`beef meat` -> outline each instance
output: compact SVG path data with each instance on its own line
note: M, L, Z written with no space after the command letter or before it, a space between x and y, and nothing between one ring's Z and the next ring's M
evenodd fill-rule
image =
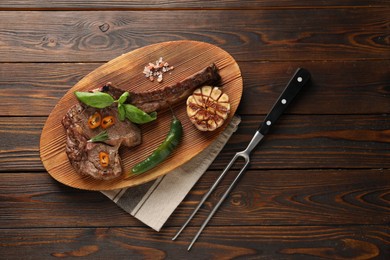
M122 122L117 118L118 113L116 109L112 107L101 109L87 107L81 104L76 104L68 110L67 114L63 118L62 123L66 131L66 153L73 167L82 175L89 175L97 179L111 179L121 175L122 168L118 150L121 145L132 147L141 143L141 133L139 127L127 120ZM99 127L91 130L88 126L88 118L97 111L104 117L109 115L114 116L115 124L106 129L109 139L101 143L93 143L87 141L104 130ZM109 165L105 167L101 166L99 160L99 152L106 152L109 156Z
M99 127L91 130L88 126L88 120L95 112L99 112L103 118L107 116L113 116L114 118L115 124L110 127L106 129L109 137L104 143L112 146L121 145L121 144L127 147L132 147L137 145L141 143L141 134L140 130L137 125L134 124L127 120L123 121L119 121L117 109L115 107L111 107L100 109L89 107L85 105L81 104L76 104L68 110L67 114L63 117L62 123L65 129L69 128L69 126L74 125L80 126L84 135L89 139L95 136L104 130Z
M221 77L218 72L218 69L214 63L199 72L171 86L168 86L162 89L159 89L152 91L136 93L138 92L130 92L126 102L134 105L148 113L155 111L162 110L169 107L169 105L179 102L187 98L196 88L206 85L217 85L221 82ZM108 93L118 100L119 97L124 91L116 87L110 82L98 90Z

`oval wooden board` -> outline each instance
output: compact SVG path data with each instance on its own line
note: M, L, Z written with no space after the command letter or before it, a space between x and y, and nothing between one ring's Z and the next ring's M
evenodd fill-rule
M48 173L59 182L72 187L89 190L109 190L139 185L164 175L190 160L208 146L221 133L236 111L242 95L243 85L241 74L238 64L227 52L216 46L207 43L194 41L174 41L160 43L140 48L120 56L112 60L91 72L69 90L53 109L44 126L40 140L40 153L41 159ZM154 122L141 126L143 143L135 148L121 148L120 152L124 173L122 177L107 181L97 180L87 176L81 176L74 169L68 160L65 150L65 132L61 123L62 118L70 107L78 102L74 95L74 91L87 91L101 86L110 81L119 88L136 92L142 92L169 86L200 71L214 62L219 69L222 80L221 86L224 92L228 94L231 101L231 112L228 119L222 127L213 132L201 132L192 125L186 114L186 106L184 101L174 107L175 115L182 121L184 134L180 145L169 158L157 167L141 175L124 178L134 164L144 159L153 152L164 139L168 131L172 117L170 111L158 113L158 119ZM150 82L142 73L144 66L159 59L161 57L176 68L172 71L164 74L164 79L162 83Z

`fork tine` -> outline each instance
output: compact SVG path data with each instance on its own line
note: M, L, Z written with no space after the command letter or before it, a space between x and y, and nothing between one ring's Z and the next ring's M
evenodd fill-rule
M186 227L207 199L215 189L226 174L230 168L237 159L239 156L237 152L225 168L218 178L209 190L203 197L197 206L187 220L176 234L172 239L172 240L176 240L176 239Z
M189 251L192 247L206 226L226 198L234 187L243 173L244 173L249 164L249 157L247 156L241 156L246 160L245 164L237 175L236 177L225 192L218 202L214 207L205 220L191 242L187 250ZM236 158L237 158L242 155L238 155L240 156L236 156Z

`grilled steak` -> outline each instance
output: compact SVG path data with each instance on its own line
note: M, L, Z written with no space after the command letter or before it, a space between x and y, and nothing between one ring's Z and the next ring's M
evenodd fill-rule
M116 109L112 107L101 109L97 109L80 104L76 104L68 110L67 114L63 118L62 123L66 131L67 138L66 143L66 152L71 163L76 170L81 174L86 175L90 175L97 179L111 179L120 175L122 171L118 150L121 145L132 147L141 143L141 133L138 127L134 124L127 120L122 122L117 117L118 113ZM104 117L109 115L114 116L115 124L106 129L109 139L100 143L91 143L87 141L98 134L103 130L99 127L91 130L88 126L88 118L98 111ZM109 165L104 167L100 164L99 157L99 152L106 152L109 156Z
M185 99L197 88L204 85L216 85L220 82L221 78L218 72L218 69L214 63L210 65L198 73L187 78L171 86L165 87L165 88L152 91L139 93L131 92L126 102L134 105L148 113L155 111L166 109L170 105L181 101ZM108 93L118 100L119 97L124 91L116 87L110 82L98 90Z
M132 147L137 145L141 143L141 133L138 127L134 124L127 120L123 121L119 121L117 109L114 107L110 107L102 109L98 109L94 108L81 104L77 104L70 108L68 112L64 117L62 123L65 129L69 128L69 126L74 125L80 126L84 135L89 139L95 136L104 130L100 128L90 129L88 126L88 118L96 112L99 112L103 118L107 116L113 116L114 118L115 124L106 129L109 139L103 142L112 146L121 145L121 144L127 147Z
M127 120L121 122L118 118L118 113L116 107L111 107L100 109L89 107L83 104L76 104L68 110L62 121L67 136L66 143L66 153L73 167L82 175L87 175L97 179L107 180L115 178L121 175L122 171L121 161L118 150L122 146L132 147L141 143L141 133L139 127ZM170 105L183 100L193 92L197 88L203 85L217 85L221 79L216 66L213 64L200 72L173 85L162 89L148 92L138 93L131 92L126 102L134 105L148 113L166 108ZM114 116L115 124L106 129L109 139L95 144L87 141L99 133L103 130L99 127L92 129L88 128L88 120L95 112L99 112L103 118L108 115ZM108 93L117 99L121 96L124 91L115 87L109 82L106 85L96 90ZM108 165L102 165L100 157L101 153L106 154L109 162Z

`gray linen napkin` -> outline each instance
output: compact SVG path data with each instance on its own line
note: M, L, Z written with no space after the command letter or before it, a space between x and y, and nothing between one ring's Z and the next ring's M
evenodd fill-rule
M213 143L187 163L154 181L149 182L139 186L108 191L100 191L124 210L130 214L155 230L159 231L172 213L211 164L235 131L241 120L240 116L234 116L229 124L226 128L217 138Z

